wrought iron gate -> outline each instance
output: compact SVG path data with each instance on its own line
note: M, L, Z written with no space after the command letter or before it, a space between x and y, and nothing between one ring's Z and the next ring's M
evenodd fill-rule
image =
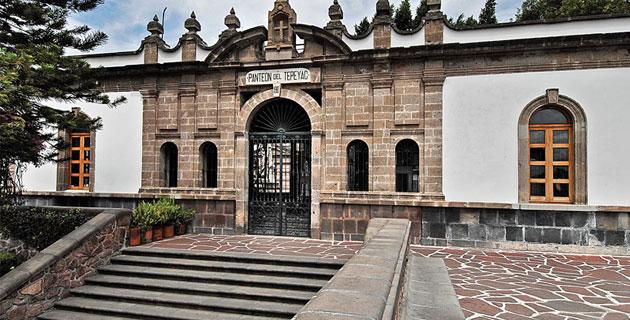
M311 133L285 133L281 131L272 133L250 133L249 212L249 233L259 235L274 235L304 237L310 237L311 181Z

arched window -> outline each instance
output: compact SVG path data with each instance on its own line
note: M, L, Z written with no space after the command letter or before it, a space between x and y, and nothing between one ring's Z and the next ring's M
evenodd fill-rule
M216 145L210 142L206 142L201 146L200 151L201 156L202 178L202 186L205 188L217 188L218 166L218 153Z
M419 146L412 140L407 139L398 143L396 147L396 192L419 192Z
M368 179L369 175L369 151L368 146L364 141L357 140L350 143L347 150L348 172L348 191L368 191L369 187Z
M573 182L574 178L573 131L573 121L565 111L554 106L540 108L533 113L529 122L529 134L530 202L570 203L574 202L574 191Z
M168 142L162 145L160 154L161 154L161 178L164 187L173 188L177 187L178 167L178 150L176 145L172 142Z

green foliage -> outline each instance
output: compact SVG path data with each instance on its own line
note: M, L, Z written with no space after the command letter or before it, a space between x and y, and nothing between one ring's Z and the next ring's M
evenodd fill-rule
M0 277L1 277L19 265L23 262L22 258L12 253L6 252L0 252Z
M457 20L453 20L453 18L449 18L449 23L454 26L458 28L462 28L473 27L479 25L479 22L472 16L465 18L464 14L463 13L458 16Z
M67 20L69 15L88 11L101 4L104 0L0 0L0 204L14 203L15 193L19 191L19 173L11 175L8 169L9 165L17 165L18 169L23 169L28 164L39 166L46 162L57 160L58 151L66 147L57 134L57 130L84 128L95 130L100 127L99 119L90 120L78 119L74 113L54 109L46 105L53 101L70 103L82 101L112 105L122 103L124 99L110 101L109 97L101 93L97 80L98 70L93 70L85 61L66 55L66 48L86 52L104 43L108 37L101 32L91 32L87 26L70 27Z
M30 208L10 206L5 206L0 209L0 225L4 234L11 238L23 241L29 247L39 250L44 249L82 225L94 216L81 210L54 210L46 208Z
M496 24L497 22L496 11L496 0L486 0L486 3L479 16L479 24Z
M364 17L362 21L357 25L355 24L354 28L355 30L355 35L360 36L367 34L369 31L371 26L371 22L369 21L367 17Z
M421 25L424 18L427 14L429 10L427 2L427 0L422 0L420 4L417 8L416 11L416 15L414 19L414 29L419 27Z
M143 230L147 230L156 225L165 225L177 223L183 223L188 222L194 218L195 214L194 210L182 208L172 199L162 198L157 201L151 202L141 202L134 211L132 219L132 226L136 226L142 228Z
M516 16L517 21L545 20L558 18L607 14L630 14L630 2L625 0L525 0L523 3Z
M414 20L412 15L411 8L409 0L403 0L399 7L395 12L394 22L396 26L399 30L408 31L414 29Z

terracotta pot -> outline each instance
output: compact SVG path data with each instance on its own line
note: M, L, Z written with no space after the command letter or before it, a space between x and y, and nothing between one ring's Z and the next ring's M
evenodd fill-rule
M142 241L142 237L141 236L142 232L140 228L130 228L129 231L129 242L130 246L137 246L141 245Z
M177 224L176 226L176 230L175 230L177 235L182 235L186 234L187 230L187 226L184 222L184 224Z
M150 229L144 232L143 242L146 243L151 243L152 241L153 235L153 231L154 230Z
M163 227L161 226L159 227L154 227L153 230L153 241L159 241L163 240Z
M166 239L174 237L175 235L174 225L171 224L164 227L163 236Z

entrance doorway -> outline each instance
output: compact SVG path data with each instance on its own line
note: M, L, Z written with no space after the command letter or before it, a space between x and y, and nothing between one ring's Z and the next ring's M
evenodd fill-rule
M251 120L249 139L249 203L248 230L250 234L304 237L310 237L311 183L311 127L308 115L297 103L289 100L275 100L259 108Z

